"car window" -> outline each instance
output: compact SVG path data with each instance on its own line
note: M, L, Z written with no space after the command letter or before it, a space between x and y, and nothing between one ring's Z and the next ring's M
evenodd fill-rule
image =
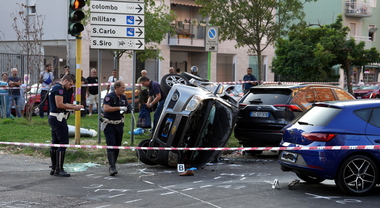
M366 122L368 122L372 109L371 108L367 108L365 109L355 110L354 113L356 115L360 118L364 120Z
M315 93L316 100L314 101L319 102L332 101L336 100L332 91L331 92L331 88L323 87L313 87L313 89Z
M369 123L377 127L380 127L380 108L374 108L371 115L371 119L370 119Z
M353 98L349 93L341 89L334 89L336 88L332 89L335 93L337 96L339 100L352 100Z
M276 89L270 88L272 89L251 89L250 93L247 96L243 101L242 103L245 104L263 104L267 105L280 104L287 104L291 96L291 92L293 92L289 89Z
M316 126L324 126L328 124L334 117L342 111L343 110L339 108L325 107L319 106L315 106L309 110L302 116L296 121L301 125L304 124Z

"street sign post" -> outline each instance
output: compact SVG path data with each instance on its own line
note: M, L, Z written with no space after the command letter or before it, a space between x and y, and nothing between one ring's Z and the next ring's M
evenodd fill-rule
M144 23L145 25L144 12L144 1L138 0L132 0L122 1L118 0L112 1L105 0L101 1L91 0L90 5L91 17L90 17L92 29L91 30L91 49L98 49L131 50L144 50L145 41L144 40L145 34Z
M216 26L206 26L206 30L205 47L205 51L210 52L217 52L218 50L218 27Z

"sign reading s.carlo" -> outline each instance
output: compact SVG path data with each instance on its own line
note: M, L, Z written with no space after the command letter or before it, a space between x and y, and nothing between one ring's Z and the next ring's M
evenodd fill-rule
M145 41L144 40L145 33L144 28L144 0L105 0L101 1L93 0L90 2L91 20L91 49L121 49L144 50Z
M218 27L216 26L206 26L206 30L205 47L205 51L212 52L217 52L218 50Z

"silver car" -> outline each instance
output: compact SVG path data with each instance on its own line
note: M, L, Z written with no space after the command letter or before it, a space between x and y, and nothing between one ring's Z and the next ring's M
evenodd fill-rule
M237 118L238 110L236 100L224 92L223 85L215 85L210 82L199 81L199 79L189 79L190 85L178 84L174 84L171 88L166 99L164 107L156 128L151 139L144 140L138 145L141 147L147 146L154 147L225 147L235 125ZM221 152L216 150L206 151L187 151L173 150L169 151L149 150L138 150L138 156L141 162L150 165L154 165L158 164L166 166L175 166L178 164L185 164L192 167L201 167L218 156Z

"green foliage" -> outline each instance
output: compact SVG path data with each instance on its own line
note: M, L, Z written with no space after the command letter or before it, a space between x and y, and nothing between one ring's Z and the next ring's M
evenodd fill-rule
M0 119L0 141L5 142L38 143L51 144L51 137L50 126L47 119L40 119L37 115L29 121L21 118L11 119ZM106 164L107 162L106 149L74 148L67 148L66 161L69 163L77 163L92 162L102 164ZM49 157L49 148L41 147L31 147L7 145L0 145L0 151L4 151L8 153L17 154L21 154L38 157ZM131 114L125 115L125 120L123 142L123 146L136 146L141 140L150 138L149 132L147 132L143 135L135 135L133 145L131 143L131 134L127 133L131 131L131 122L132 118ZM131 150L121 150L118 160L119 163L137 162L136 152ZM91 117L85 117L81 118L81 128L93 129L97 131L98 127L98 119L96 114ZM82 137L80 143L81 145L101 145L106 146L105 137L103 133L101 133L101 143L99 144L97 137ZM239 145L237 140L233 136L228 143L228 147L238 147ZM75 120L72 114L68 120L68 125L75 125ZM75 144L74 138L70 138L70 144ZM138 118L138 113L135 113L135 118Z
M305 23L301 23L297 26L292 28L287 38L280 38L276 44L275 57L272 64L273 68L272 71L281 76L281 81L336 81L339 77L335 75L332 67L339 64L344 70L347 77L351 77L351 66L361 66L373 62L378 62L379 58L379 53L374 47L369 50L364 49L366 43L362 42L356 43L354 38L347 39L349 28L343 26L343 22L342 15L339 15L335 23L329 25L325 25L315 28L306 27ZM350 92L350 86L351 79L347 79Z
M258 57L258 63L260 67L262 64L261 52L265 50L269 45L273 44L280 35L285 35L286 31L285 28L288 28L293 20L300 20L304 17L303 8L303 3L305 2L316 1L314 0L304 0L306 1L292 0L281 1L275 0L221 0L217 1L201 0L196 0L196 3L203 6L200 12L204 17L209 17L212 25L220 26L220 40L236 40L237 43L235 47L248 46ZM259 75L260 79L263 79L262 69L259 69Z

